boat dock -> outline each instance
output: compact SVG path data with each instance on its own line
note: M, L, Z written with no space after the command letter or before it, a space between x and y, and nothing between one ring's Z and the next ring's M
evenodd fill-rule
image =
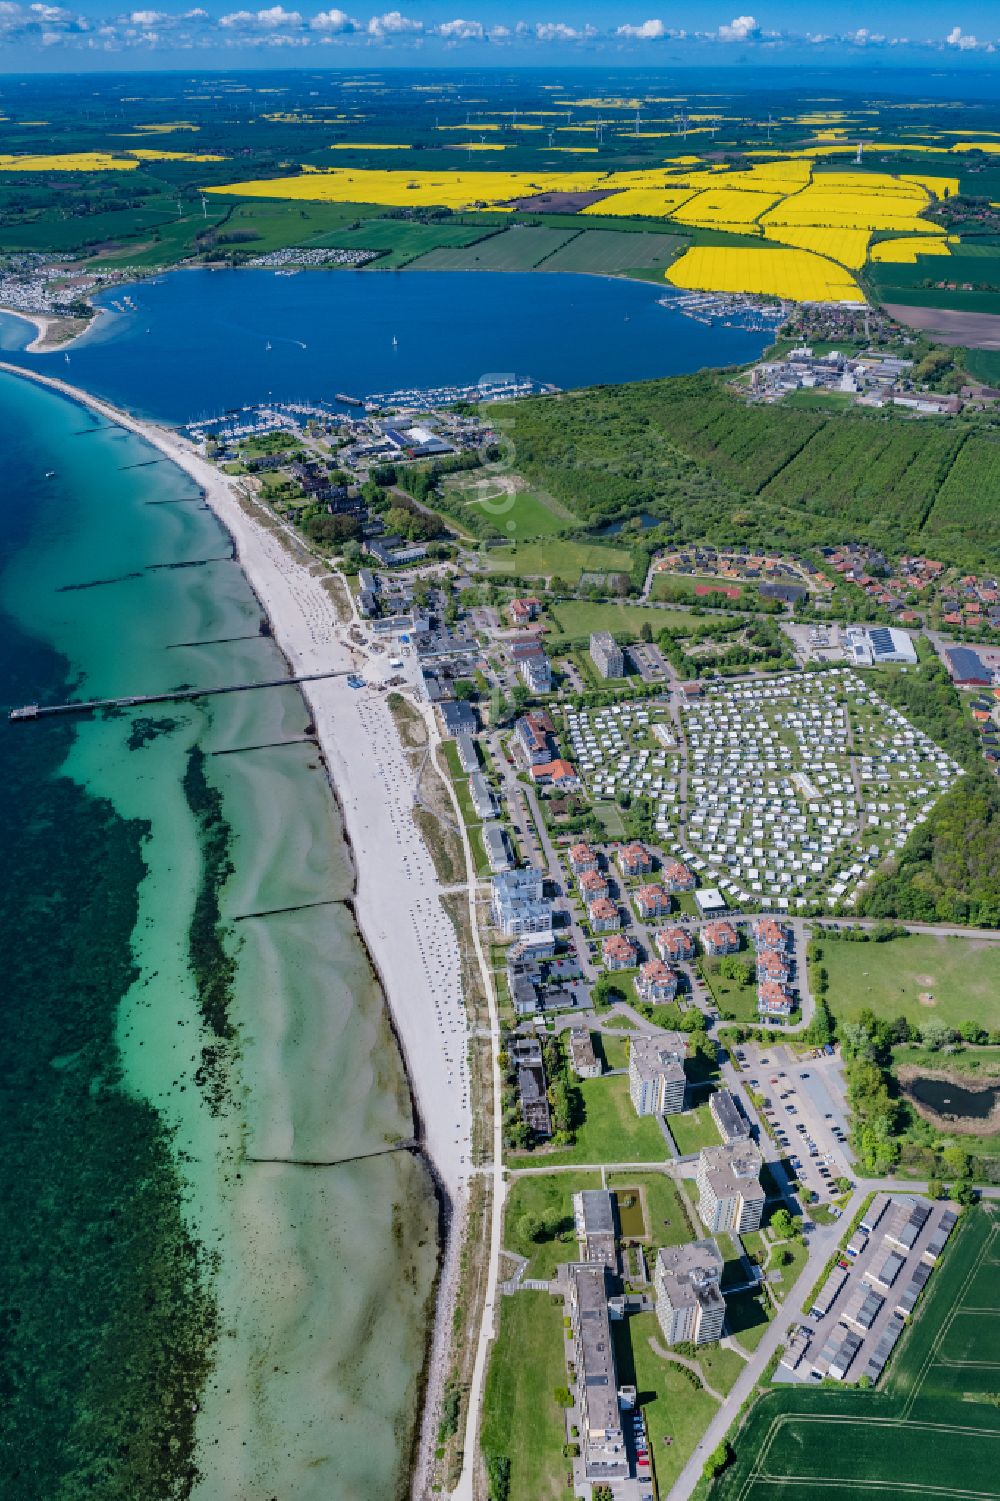
M8 718L10 722L31 721L64 714L93 712L106 709L129 708L175 701L192 700L208 696L314 682L348 676L347 670L332 670L324 672L281 677L277 679L196 689L184 689L149 695L127 696L86 701L82 700L54 705L29 704L9 711Z

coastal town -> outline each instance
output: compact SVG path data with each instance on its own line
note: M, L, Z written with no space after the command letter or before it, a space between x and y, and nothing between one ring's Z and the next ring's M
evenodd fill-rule
M753 1501L881 1493L914 1501L1000 1501L990 1447L1000 1431L996 1321L1000 1202L1000 134L995 16L925 6L844 16L809 1L756 14L513 9L135 11L0 3L0 373L5 881L4 1495L24 1501Z
M196 428L190 435L215 466L280 523L290 545L340 551L351 606L336 629L352 653L346 692L366 724L391 723L405 737L414 712L437 745L448 802L421 825L438 890L451 890L464 863L463 917L449 909L458 940L475 954L493 1058L471 1049L458 1077L464 1101L493 1097L492 1143L474 1128L456 1163L458 1195L468 1203L477 1169L490 1183L485 1238L463 1274L451 1272L439 1297L483 1297L481 1335L463 1355L435 1352L428 1398L444 1437L419 1473L457 1498L477 1495L479 1467L505 1455L495 1402L498 1383L525 1380L521 1346L534 1348L556 1396L528 1381L529 1399L549 1409L547 1449L505 1459L514 1475L562 1474L575 1495L637 1501L690 1494L708 1465L725 1462L728 1417L755 1382L880 1384L921 1304L962 1212L859 1160L851 1141L850 1060L836 1040L822 956L833 938L870 938L879 928L858 905L966 771L886 693L930 654L994 726L1000 694L987 633L950 640L923 611L884 626L839 613L874 578L950 601L942 566L831 549L802 557L727 549L657 552L639 601L610 605L579 595L569 633L566 598L540 583L535 594L483 572L488 560L406 476L445 461L461 476L490 465L498 434L488 408L466 409L376 413L312 409L257 414L243 429ZM686 586L712 617L736 612L747 591L778 613L781 653L721 675L709 654L692 677L678 671L672 642L655 631L654 580ZM311 518L349 518L337 539ZM462 1031L453 1012L448 1057Z

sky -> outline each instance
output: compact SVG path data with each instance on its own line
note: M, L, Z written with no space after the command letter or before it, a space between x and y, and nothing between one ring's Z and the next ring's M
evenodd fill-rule
M916 68L1000 69L1000 0L848 0L835 6L823 0L751 0L754 11L736 15L710 0L660 7L655 0L417 0L400 10L381 11L298 0L243 9L240 2L139 0L139 8L117 7L113 0L83 0L65 5L39 0L0 0L0 73L118 68L272 66L602 65L613 66L811 66L832 64Z

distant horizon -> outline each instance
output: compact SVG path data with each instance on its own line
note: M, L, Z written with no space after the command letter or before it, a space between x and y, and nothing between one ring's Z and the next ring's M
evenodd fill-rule
M830 7L818 0L771 0L756 13L694 0L664 16L631 0L606 0L602 6L565 0L515 10L510 0L464 0L457 13L420 0L405 9L380 12L274 4L246 10L213 0L167 8L116 9L105 0L78 0L74 7L37 0L1 0L0 45L4 74L106 71L129 59L129 71L188 69L191 57L203 57L208 68L260 70L279 54L290 69L315 66L317 57L349 59L347 66L360 69L424 66L450 70L477 64L514 68L548 66L644 68L743 67L813 68L819 59L834 66L871 68L890 58L916 70L965 69L1000 55L1000 15L992 0L967 0L958 13L932 0L883 0L873 8L857 0L844 0L832 25Z

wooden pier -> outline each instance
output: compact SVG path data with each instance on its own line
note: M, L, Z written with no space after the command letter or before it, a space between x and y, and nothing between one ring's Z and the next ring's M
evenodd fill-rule
M32 721L59 715L92 712L107 709L130 708L162 703L198 699L203 697L314 682L349 676L347 669L281 677L277 679L196 689L185 689L154 694L71 702L55 705L30 704L9 710L8 719L13 722Z

